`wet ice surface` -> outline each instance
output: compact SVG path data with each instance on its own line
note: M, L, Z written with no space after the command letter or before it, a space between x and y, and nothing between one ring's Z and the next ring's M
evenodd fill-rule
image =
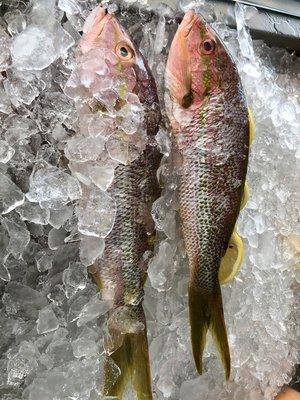
M0 316L1 320L0 399L50 400L70 398L84 400L98 399L103 375L103 342L105 334L105 316L111 304L102 298L85 268L103 253L105 239L114 221L115 203L105 192L112 182L116 164L130 162L145 145L143 133L133 143L139 147L126 145L123 139L136 135L140 121L139 105L134 98L128 99L135 114L124 108L118 117L124 130L110 139L111 115L89 115L79 127L73 102L62 91L75 66L74 43L78 41L83 21L97 1L62 0L56 1L34 0L26 9L24 3L16 1L3 1L3 24L0 30L0 65L3 72L0 82L0 187L0 244ZM244 23L255 14L255 10L237 5L236 12L238 31L230 31L224 24L214 23L216 28L237 61L249 104L253 109L256 125L256 136L252 146L247 180L251 189L251 199L239 218L238 231L245 241L246 257L242 270L236 280L222 289L232 358L232 375L229 383L223 384L223 372L215 349L209 338L204 357L205 372L202 377L197 376L191 354L188 323L187 296L188 273L183 246L176 222L176 174L169 165L170 144L167 131L161 128L157 139L164 157L159 173L160 182L164 185L163 195L152 208L161 240L150 263L144 306L147 317L154 392L157 399L186 400L212 399L255 400L272 399L281 386L291 378L297 358L296 303L296 266L299 261L299 197L297 193L299 174L299 80L300 62L283 50L270 49L261 42L252 42ZM160 17L123 13L122 20L139 43L155 75L163 102L163 76L168 44L176 27L169 16L173 9L165 6L157 6ZM181 0L179 6L185 10L196 2ZM107 93L106 102L114 101L113 93ZM175 1L168 1L169 6L175 6ZM127 398L134 398L129 389Z

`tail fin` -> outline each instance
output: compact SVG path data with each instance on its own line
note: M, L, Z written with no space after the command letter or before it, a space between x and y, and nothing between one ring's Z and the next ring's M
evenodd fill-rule
M206 341L207 331L210 330L214 340L215 344L219 351L224 368L226 380L228 380L230 375L230 355L223 310L221 290L219 285L217 292L212 296L202 294L199 289L192 287L189 288L189 305L190 315L191 333L192 347L195 363L199 374L202 374L202 359Z
M104 386L103 395L108 396L116 397L120 400L122 399L128 383L131 380L134 389L138 400L152 400L151 379L150 367L148 349L147 332L145 327L144 329L134 333L123 333L110 331L111 339L114 343L114 337L116 341L116 350L107 357L104 374ZM121 372L115 380L116 373L115 367L111 365L117 364ZM121 345L120 344L120 335L122 336Z

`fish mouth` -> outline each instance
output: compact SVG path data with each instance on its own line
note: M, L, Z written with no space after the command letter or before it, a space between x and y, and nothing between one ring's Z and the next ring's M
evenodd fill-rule
M83 54L87 53L99 40L102 34L105 27L108 23L112 23L113 25L117 26L117 21L115 15L112 13L108 13L107 9L101 6L97 6L93 11L86 20L83 29L83 36L81 40L80 48Z
M180 25L180 32L185 38L188 37L195 23L196 24L200 24L200 19L198 15L193 10L189 10L185 15Z

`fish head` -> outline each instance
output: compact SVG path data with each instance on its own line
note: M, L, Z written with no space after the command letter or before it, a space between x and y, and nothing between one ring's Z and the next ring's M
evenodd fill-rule
M99 92L112 89L117 96L116 105L126 102L133 103L137 101L143 104L149 104L158 103L156 87L153 77L143 56L115 15L107 12L104 7L98 6L92 12L86 21L83 30L84 33L79 46L81 57L90 73L95 75L97 79L92 82Z
M190 10L185 15L176 33L171 46L168 59L166 71L166 85L169 90L172 100L184 109L197 107L204 101L205 97L210 95L217 91L222 90L226 87L226 79L228 70L235 68L234 64L225 48L223 44L214 31L205 21L201 16Z

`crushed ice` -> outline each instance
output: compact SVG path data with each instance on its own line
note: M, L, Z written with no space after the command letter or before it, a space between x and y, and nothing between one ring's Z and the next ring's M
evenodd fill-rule
M63 0L32 0L27 6L22 2L5 0L0 31L0 118L1 122L0 159L0 286L1 292L0 315L1 321L0 396L4 399L50 400L66 398L89 400L98 398L103 375L105 316L111 305L101 295L85 269L102 255L106 237L112 228L116 211L114 201L106 192L113 180L115 166L131 162L146 146L146 136L142 126L143 112L136 96L128 93L123 106L117 113L114 108L119 82L107 76L107 56L112 62L113 54L89 53L78 58L75 49L84 20L97 1ZM164 127L157 135L157 141L164 156L158 175L163 188L162 197L155 202L152 212L160 239L150 264L144 304L147 320L154 391L158 399L199 400L199 392L203 399L239 400L245 398L270 400L291 377L297 361L296 302L295 288L299 251L299 206L297 202L299 167L299 139L300 117L299 90L300 63L295 57L280 49L270 49L262 41L252 41L246 25L249 18L255 18L255 9L238 4L235 9L238 31L228 29L224 24L215 22L214 26L226 43L237 63L256 124L256 136L251 149L248 178L251 189L250 200L239 218L238 229L246 244L246 259L237 279L222 289L232 357L232 378L228 384L223 384L223 375L214 346L209 343L204 355L205 373L200 377L196 374L190 348L187 305L188 272L177 218L176 177L176 160L171 159L169 133ZM159 15L149 20L143 12L137 16L123 8L122 20L136 38L154 73L163 102L163 78L167 49L175 29L174 20L169 16L178 4L175 0L165 5L154 5ZM201 3L210 16L212 10L202 1L180 0L178 7L184 10ZM97 114L92 113L100 100L102 107ZM116 4L109 4L109 13L116 10ZM126 330L143 328L123 325Z

